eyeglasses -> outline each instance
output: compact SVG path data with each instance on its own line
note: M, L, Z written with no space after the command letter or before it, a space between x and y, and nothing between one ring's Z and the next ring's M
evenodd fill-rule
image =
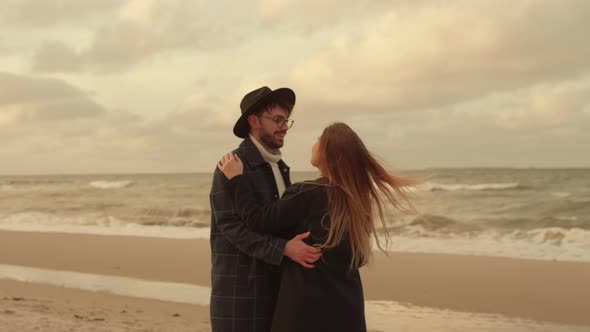
M259 115L257 115L258 117L263 118L267 118L273 120L276 124L278 128L283 128L285 125L286 124L289 129L293 126L294 122L294 120L290 119L285 119L281 117L271 117Z

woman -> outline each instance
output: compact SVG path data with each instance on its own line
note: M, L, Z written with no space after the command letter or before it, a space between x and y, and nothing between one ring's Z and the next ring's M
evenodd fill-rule
M387 202L403 212L412 212L413 208L406 196L407 187L417 185L415 181L399 178L388 173L374 158L354 131L344 123L336 123L327 127L312 148L311 162L321 173L320 179L294 184L287 189L279 201L270 206L259 206L253 196L255 185L243 172L243 166L237 156L228 153L218 166L228 179L226 189L233 194L235 211L253 230L263 233L272 233L288 238L307 231L312 232L306 243L322 248L322 258L315 263L315 269L307 269L290 260L283 259L281 283L271 331L366 331L363 290L358 268L366 264L371 255L371 237L375 240L378 247L383 250L375 230L376 224L375 219L379 219L386 239L388 235L384 220L384 207ZM407 203L407 207L402 206L396 195Z

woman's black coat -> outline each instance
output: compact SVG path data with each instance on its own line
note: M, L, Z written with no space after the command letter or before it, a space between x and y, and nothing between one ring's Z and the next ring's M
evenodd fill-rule
M362 332L366 331L363 290L359 272L357 268L350 269L351 249L348 241L344 240L335 248L322 252L322 257L314 264L316 268L308 269L288 259L283 259L281 266L282 275L280 289L272 324L272 332L288 332L339 331ZM234 208L243 221L254 231L262 233L271 233L288 239L310 230L311 236L304 241L310 245L323 244L327 237L329 224L327 192L319 181L295 183L288 188L279 201L271 205L261 206L255 198L256 183L244 175L233 178L227 182L226 189L233 194Z

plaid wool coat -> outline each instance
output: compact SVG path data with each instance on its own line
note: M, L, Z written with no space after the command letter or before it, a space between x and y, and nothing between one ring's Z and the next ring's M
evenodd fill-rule
M210 318L213 332L269 332L280 282L280 266L287 240L276 236L255 233L238 217L233 208L232 197L224 190L227 179L216 167L214 174L210 196L211 212L211 234L210 238L212 267L211 274L212 292L210 302ZM264 205L280 199L271 165L266 161L248 136L234 152L240 157L244 165L244 172L252 178L253 194L257 202ZM289 167L281 160L278 164L286 186L290 186Z

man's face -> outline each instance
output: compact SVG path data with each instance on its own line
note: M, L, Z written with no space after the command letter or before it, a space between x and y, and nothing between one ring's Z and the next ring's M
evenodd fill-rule
M284 144L284 139L289 128L285 120L287 120L289 116L289 112L285 109L278 105L268 111L263 113L258 116L258 120L260 125L259 131L260 141L270 149L280 149ZM281 128L277 123L279 123L282 122Z

